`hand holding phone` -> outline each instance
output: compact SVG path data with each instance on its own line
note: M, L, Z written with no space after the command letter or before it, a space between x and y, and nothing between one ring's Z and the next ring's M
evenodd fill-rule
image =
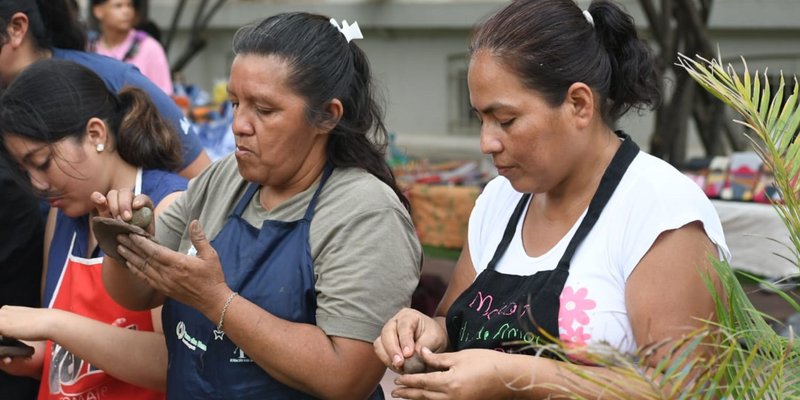
M0 358L11 357L31 357L34 353L34 348L16 339L9 337L0 336Z

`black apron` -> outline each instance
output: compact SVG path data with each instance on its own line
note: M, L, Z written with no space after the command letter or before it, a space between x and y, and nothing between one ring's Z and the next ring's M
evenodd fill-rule
M446 318L446 325L451 349L455 351L472 348L492 349L507 352L532 354L536 352L536 345L549 343L559 338L558 321L561 294L569 274L570 262L577 248L593 228L628 167L639 152L638 146L625 134L618 132L623 141L601 179L599 186L589 205L586 215L574 235L555 269L537 272L529 276L510 275L497 272L494 268L507 249L515 233L517 224L530 199L531 194L523 194L507 224L503 237L486 269L480 273L471 286L460 295L450 308Z

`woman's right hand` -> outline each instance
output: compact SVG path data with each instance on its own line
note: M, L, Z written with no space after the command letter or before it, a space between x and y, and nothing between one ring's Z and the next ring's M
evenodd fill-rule
M376 354L383 363L392 370L399 373L405 373L403 367L406 360L415 354L421 354L423 346L434 352L440 352L446 349L448 340L446 331L440 322L416 310L409 308L404 308L388 321L383 328L380 336L373 343Z
M105 194L94 192L91 196L91 201L94 203L97 215L102 217L120 219L126 222L131 222L133 215L132 211L147 207L154 211L154 206L152 201L147 195L134 195L133 191L129 189L114 189ZM152 234L154 233L154 213L151 213L150 221L145 230Z

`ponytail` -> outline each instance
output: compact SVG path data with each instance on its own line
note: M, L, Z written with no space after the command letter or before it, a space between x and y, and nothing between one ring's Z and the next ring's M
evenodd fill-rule
M658 106L660 98L660 78L657 74L653 57L644 42L639 39L631 17L611 0L594 0L588 9L592 22L572 0L515 0L492 16L475 30L470 48L471 55L482 49L489 50L499 60L516 73L525 86L540 93L551 107L563 104L568 88L575 82L581 82L591 87L599 97L600 112L607 125L612 126L616 120L631 108Z
M119 108L123 115L116 130L116 146L121 158L132 165L148 169L159 169L173 171L179 170L182 164L181 151L181 144L173 129L172 125L162 118L146 93L136 87L126 87L118 94Z
M333 165L341 167L353 167L362 168L376 177L392 189L406 209L410 208L409 202L397 185L394 174L386 162L385 155L388 144L388 134L383 121L383 112L374 95L375 88L372 84L370 69L367 57L359 47L351 43L350 48L353 61L353 75L349 89L349 95L343 98L345 112L337 125L332 131L327 147L327 157Z
M656 68L654 58L648 47L638 36L632 17L626 13L617 5L608 0L594 0L588 9L595 23L595 33L599 42L605 49L608 55L611 66L610 84L608 98L611 102L606 114L615 120L627 112L630 108L646 106L654 108L659 105L661 98L661 80Z

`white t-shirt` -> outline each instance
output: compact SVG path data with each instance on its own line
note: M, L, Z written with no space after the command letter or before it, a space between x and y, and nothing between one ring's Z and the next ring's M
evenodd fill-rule
M731 259L719 219L713 206L697 185L664 161L640 151L629 167L594 227L577 250L571 261L570 274L560 297L559 332L562 341L578 345L606 344L624 352L634 352L637 347L627 315L625 300L625 285L628 277L662 232L679 228L693 221L701 221L708 237L718 248L720 257ZM484 270L494 254L510 217L522 195L514 189L505 177L497 177L490 182L477 200L469 221L468 242L473 264L478 275ZM505 274L528 276L540 271L554 269L585 215L586 210L566 235L552 248L541 256L531 257L526 254L521 239L522 216L517 223L515 234L506 252L495 267L497 271Z

